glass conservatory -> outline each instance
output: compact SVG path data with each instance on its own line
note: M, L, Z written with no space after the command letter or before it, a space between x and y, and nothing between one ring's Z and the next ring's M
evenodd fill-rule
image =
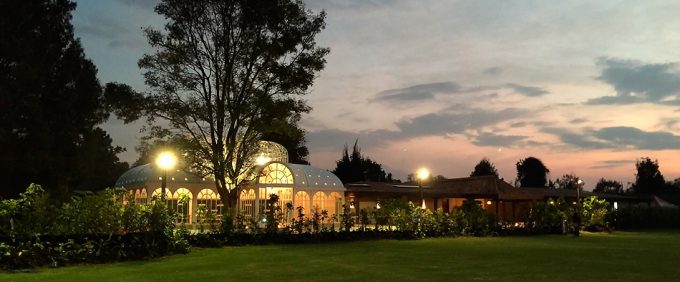
M253 158L255 176L239 193L238 205L239 213L248 218L259 218L265 211L266 201L272 193L278 196L278 204L284 214L284 223L297 216L296 207L302 207L304 215L309 215L316 211L327 211L329 217L338 216L342 210L345 188L337 176L325 170L307 165L288 163L288 155L286 149L281 145L273 142L261 141L259 151ZM215 189L213 179L203 178L178 170L167 171L167 182L164 200L179 215L177 223L197 223L200 208L218 214L222 213L223 206L219 194ZM163 171L153 163L132 168L119 177L116 183L116 187L123 187L129 190L131 198L138 203L147 203L154 196L161 195L161 184Z
M309 215L315 211L319 212L326 211L330 218L339 216L342 210L345 189L337 176L325 170L306 165L277 162L270 162L262 166L259 176L252 187L241 190L239 200L239 210L245 217L253 217L263 213L269 195L274 194L278 196L278 205L284 213L284 219L288 220L295 217L297 208L302 206L304 214Z

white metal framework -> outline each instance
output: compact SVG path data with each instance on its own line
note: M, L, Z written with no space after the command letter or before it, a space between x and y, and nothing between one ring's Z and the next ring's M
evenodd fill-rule
M260 151L254 156L256 165L253 169L255 177L252 182L245 183L238 192L237 208L238 213L248 218L261 220L266 209L266 201L272 193L278 196L277 206L281 208L284 223L296 216L296 207L302 207L305 215L310 216L316 208L319 212L326 210L330 216L340 214L345 190L341 181L333 174L325 170L307 165L301 165L288 163L288 153L282 145L271 142L263 141L259 143ZM224 213L220 198L214 186L214 179L201 177L178 169L167 171L167 188L163 193L167 205L179 215L178 223L195 223L200 222L198 209L218 214ZM148 164L129 169L117 181L115 186L127 188L130 192L129 200L139 203L149 203L154 197L159 200L161 193L161 182L164 171L153 164Z

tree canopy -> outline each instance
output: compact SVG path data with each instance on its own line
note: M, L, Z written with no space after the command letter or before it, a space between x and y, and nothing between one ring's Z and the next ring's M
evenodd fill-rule
M475 169L471 172L470 176L494 176L499 177L498 172L494 165L490 162L490 160L486 158L484 158L473 168Z
M391 172L390 174L386 174L382 167L382 165L372 160L368 157L363 156L359 147L358 146L358 138L354 144L353 149L351 154L349 153L347 145L345 145L342 157L336 163L336 167L332 172L344 183L348 183L361 181L390 182L392 181Z
M623 185L621 182L614 180L610 180L603 178L601 178L597 183L595 188L594 188L593 192L609 193L616 194L623 194L624 192Z
M662 192L666 184L663 176L659 170L659 165L657 160L652 160L648 157L640 158L636 163L636 178L635 182L631 186L633 192L636 193L652 194Z
M253 155L258 149L258 141L267 134L271 136L281 133L270 129L273 124L295 124L300 114L310 110L299 96L307 93L317 74L325 65L325 56L330 50L316 46L315 37L325 27L325 12L315 14L305 8L303 2L291 0L162 0L155 10L167 20L164 30L146 29L145 33L153 51L140 59L139 65L144 71L145 82L152 90L144 96L145 104L144 113L153 120L161 118L167 123L150 127L160 136L178 138L181 150L187 154L185 161L193 171L214 176L216 188L226 206L234 211L239 187L250 173ZM299 146L302 134L299 130L290 142L275 141L298 147L291 151L295 157L305 156L305 149Z
M520 187L545 187L548 181L548 177L549 169L537 158L533 157L529 157L521 160L516 163L517 173L517 180L519 183Z
M579 177L573 174L565 174L560 178L556 179L555 183L554 181L555 188L560 189L574 190L578 189L582 189L583 184Z
M77 6L69 0L38 0L34 1L0 1L0 84L0 147L3 151L0 163L0 175L4 184L0 196L15 197L32 182L41 183L53 196L64 197L69 190L94 190L112 186L119 175L127 169L127 164L119 161L116 155L122 148L112 146L112 140L106 132L96 126L108 118L109 112L102 88L97 78L97 69L85 55L79 40L74 37L71 14Z

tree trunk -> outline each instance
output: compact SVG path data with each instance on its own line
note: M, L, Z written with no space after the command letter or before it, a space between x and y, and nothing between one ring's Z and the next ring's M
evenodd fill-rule
M220 197L220 200L224 208L222 209L222 213L223 215L227 213L231 208L230 193L227 188L226 182L224 179L224 174L219 173L215 173L215 187Z
M224 175L225 174L219 175L221 173L215 173L215 186L220 196L220 200L224 208L222 211L223 216L229 215L232 221L235 221L238 214L238 197L240 188L238 186L233 189L229 190Z
M234 189L232 189L229 193L229 203L231 207L230 210L231 216L233 220L235 220L238 214L238 204L237 206L238 200L238 193L239 189L238 187Z

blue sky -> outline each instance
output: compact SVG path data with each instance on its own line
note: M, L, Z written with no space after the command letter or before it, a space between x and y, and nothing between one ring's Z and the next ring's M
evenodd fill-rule
M680 16L680 1L456 1L318 0L305 2L310 9L327 11L327 27L318 38L318 43L331 49L326 69L321 72L307 98L313 110L302 122L307 131L312 164L331 170L345 143L351 144L357 137L364 152L400 177L422 166L430 167L434 173L452 177L465 177L482 157L489 157L507 181L515 178L514 163L522 157L537 156L550 168L552 179L571 172L584 177L589 188L602 176L632 182L636 158L647 156L659 159L662 171L668 180L679 177L680 121ZM88 55L98 67L100 80L128 83L140 91L145 89L136 61L148 50L141 28L162 25L163 19L152 12L155 1L115 0L79 1L73 23ZM136 157L134 150L140 136L138 124L125 125L113 118L105 126L117 143L129 149L120 157L132 162Z

